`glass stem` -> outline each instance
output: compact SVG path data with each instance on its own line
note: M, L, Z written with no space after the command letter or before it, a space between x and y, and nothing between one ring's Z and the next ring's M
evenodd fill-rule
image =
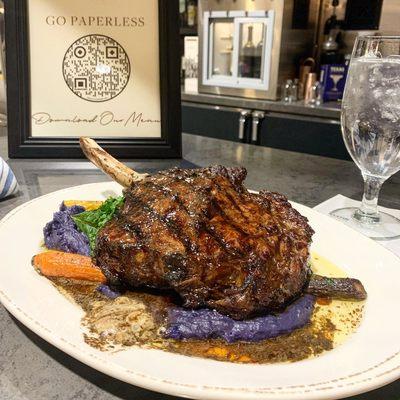
M359 216L374 223L379 222L380 219L378 211L378 199L381 187L385 180L385 179L380 178L363 174L364 182L364 192L363 196L362 203L358 211Z

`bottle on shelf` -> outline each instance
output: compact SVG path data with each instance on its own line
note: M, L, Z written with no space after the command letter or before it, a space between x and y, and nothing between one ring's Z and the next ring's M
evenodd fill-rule
M299 88L300 86L298 77L293 80L293 82L290 93L290 102L296 102L299 98Z
M253 27L251 24L248 28L248 39L242 48L240 54L240 68L241 76L244 77L253 78L255 69L255 46L253 42Z
M322 52L320 58L320 65L336 64L340 64L344 62L343 55L339 51L341 40L341 31L344 25L344 21L338 19L336 13L336 9L339 5L339 0L332 0L333 14L326 20L324 28L324 33L325 39L322 44Z
M181 28L185 27L186 23L186 0L179 0L179 8L180 26Z
M293 89L293 83L292 79L287 79L284 85L283 90L283 97L282 95L283 101L288 103L292 101L292 97L291 97Z
M326 40L323 42L322 47L321 60L321 65L334 64L342 64L344 61L344 56L339 51L339 45L336 39L340 31L337 27L336 29L331 29Z
M311 72L307 74L307 77L305 89L305 93L304 100L305 104L314 104L316 96L315 87L315 85L317 81L317 75L315 72Z
M193 0L189 0L187 4L187 25L190 27L195 27L197 24L197 5L195 1Z

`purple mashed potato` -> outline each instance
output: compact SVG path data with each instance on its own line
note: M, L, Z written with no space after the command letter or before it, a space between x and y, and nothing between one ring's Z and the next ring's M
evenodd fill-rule
M71 216L85 211L85 207L78 206L66 207L64 203L62 203L59 211L53 214L53 220L46 224L43 230L45 244L47 248L57 250L89 256L90 254L90 250L89 241L86 235L81 232L77 229L76 225Z
M111 299L115 299L121 295L118 291L112 289L107 285L102 284L97 287L97 291L98 291L107 297Z
M169 311L168 320L168 324L165 335L168 338L180 340L185 339L196 339L223 338L229 343L240 341L254 342L275 337L287 333L304 326L309 322L312 314L315 302L315 298L310 295L304 295L289 306L282 313L274 315L269 315L244 321L240 321L234 320L215 311L206 309L196 310L188 310L181 308L173 308Z

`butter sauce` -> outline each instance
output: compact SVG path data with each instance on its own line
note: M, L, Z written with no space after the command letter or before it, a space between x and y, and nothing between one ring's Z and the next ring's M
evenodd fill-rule
M318 355L344 342L348 336L356 330L362 318L363 302L318 299L310 324L289 334L255 343L241 342L229 344L220 339L204 340L190 340L178 341L164 338L163 335L166 312L171 303L169 297L141 292L127 292L115 299L109 299L96 290L97 286L92 283L62 279L51 279L60 292L83 308L85 315L81 321L85 331L84 336L86 342L92 346L105 351L119 351L129 346L149 347L186 355L240 363L258 363L293 362ZM312 254L311 267L315 273L331 277L343 277L347 275L341 269L317 254Z

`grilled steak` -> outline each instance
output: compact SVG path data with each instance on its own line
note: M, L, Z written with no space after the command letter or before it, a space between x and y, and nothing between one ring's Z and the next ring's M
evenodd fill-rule
M185 306L195 308L207 306L236 319L248 318L264 312L280 310L300 295L308 284L311 273L308 265L309 247L313 233L305 218L293 209L285 197L280 194L262 191L258 194L249 193L243 185L246 174L245 168L228 168L217 166L203 169L184 170L176 168L145 177L140 181L133 182L125 192L126 199L121 211L99 232L95 254L95 261L112 283L132 286L174 290L182 299Z

